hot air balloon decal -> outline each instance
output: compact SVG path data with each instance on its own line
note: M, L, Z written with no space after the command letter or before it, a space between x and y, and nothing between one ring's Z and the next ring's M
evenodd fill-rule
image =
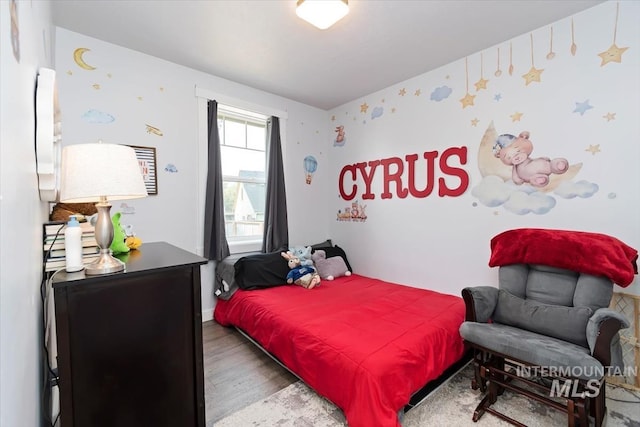
M317 161L314 156L306 156L303 162L306 178L305 177L306 184L311 184L313 175L317 168Z

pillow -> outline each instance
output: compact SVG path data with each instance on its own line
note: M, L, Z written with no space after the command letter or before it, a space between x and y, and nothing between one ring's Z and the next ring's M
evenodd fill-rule
M593 313L592 309L588 307L575 307L545 304L532 300L523 299L499 289L498 300L493 316L494 321L563 340L588 348L586 337L586 326Z
M328 239L323 242L318 243L310 245L305 245L307 246L311 246L312 250L312 252L317 249L323 249L327 247L329 247L329 248L333 246L332 243L331 239Z
M286 285L286 279L289 269L287 262L279 252L263 253L241 257L234 265L235 271L235 280L239 288L244 289L256 289L284 285Z
M337 245L336 245L332 247L328 247L320 248L325 251L326 255L326 258L330 258L333 257L338 256L342 257L349 271L353 272L353 270L347 258L345 251Z

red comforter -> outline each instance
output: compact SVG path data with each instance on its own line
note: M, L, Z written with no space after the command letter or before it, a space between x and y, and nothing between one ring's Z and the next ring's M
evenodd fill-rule
M316 391L330 400L342 409L350 427L400 426L396 413L409 402L410 396L462 357L464 348L458 329L464 319L465 307L461 298L432 291L394 284L357 275L353 275L323 282L319 287L309 290L296 286L284 286L252 291L238 290L229 301L218 300L214 313L215 320L224 326L235 325L245 331Z

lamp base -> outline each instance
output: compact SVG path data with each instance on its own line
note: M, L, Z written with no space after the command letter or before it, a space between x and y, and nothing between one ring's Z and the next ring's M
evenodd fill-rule
M125 264L121 261L113 257L110 253L109 249L101 251L99 258L95 261L85 266L85 275L101 275L115 273L125 270Z

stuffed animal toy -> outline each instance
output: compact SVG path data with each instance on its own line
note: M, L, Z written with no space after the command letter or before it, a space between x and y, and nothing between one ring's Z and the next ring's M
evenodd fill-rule
M305 266L313 266L314 264L311 258L312 250L311 246L299 246L290 248L290 252L292 252L293 256L297 257L300 261L300 265Z
M338 277L351 275L351 271L349 271L343 258L339 256L335 256L326 258L326 252L323 250L316 250L312 255L312 259L320 277L324 280L333 280Z
M113 240L110 246L111 251L115 254L126 253L130 251L130 249L125 242L126 237L124 228L120 225L121 214L122 213L118 212L112 216L112 222L114 230L114 235Z
M300 260L292 252L288 251L289 252L281 252L281 256L287 260L290 270L286 278L287 284L297 284L307 289L311 289L320 284L321 279L316 270L313 266L304 266L300 265Z
M125 243L130 249L135 250L139 248L142 244L142 240L138 237L137 237L132 225L124 225L125 239Z

